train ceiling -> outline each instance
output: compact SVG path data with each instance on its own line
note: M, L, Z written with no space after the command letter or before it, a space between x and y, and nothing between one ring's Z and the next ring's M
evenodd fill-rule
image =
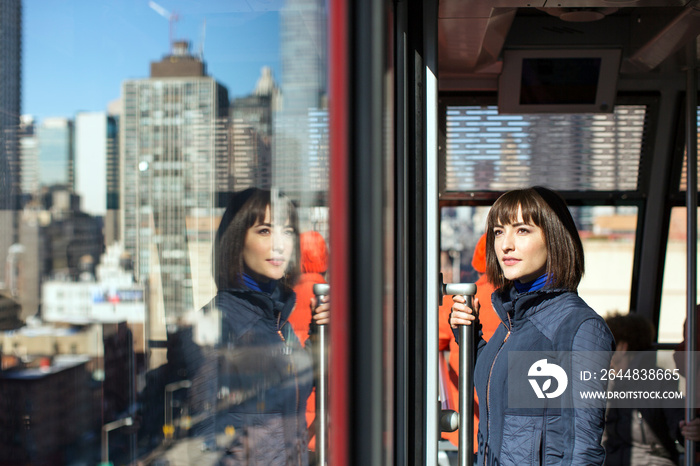
M655 71L684 53L682 49L700 34L700 0L641 0L637 1L597 0L572 1L476 0L440 0L438 25L439 67L441 89L478 88L480 80L484 80L484 88L490 87L489 82L500 73L502 64L501 57L504 48L598 47L620 47L623 51L622 73L636 74Z

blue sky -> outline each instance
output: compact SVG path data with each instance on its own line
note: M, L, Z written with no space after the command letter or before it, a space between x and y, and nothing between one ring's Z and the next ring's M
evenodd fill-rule
M105 111L109 102L119 98L122 80L148 77L151 62L160 60L169 50L169 20L149 6L149 0L23 0L22 114L32 114L41 120L53 116L73 117L77 111ZM278 12L283 0L155 0L158 6L171 13L177 13L179 20L175 23L175 38L190 40L192 52L198 51L202 43L208 74L228 88L230 97L250 94L253 89L263 66L272 66L274 79L279 80L279 23Z

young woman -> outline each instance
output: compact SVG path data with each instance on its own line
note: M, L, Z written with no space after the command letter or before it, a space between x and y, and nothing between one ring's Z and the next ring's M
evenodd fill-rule
M306 402L313 384L312 363L309 353L303 348L287 320L295 304L295 295L291 288L299 274L299 256L297 218L294 206L285 197L271 198L271 192L252 188L235 194L223 215L216 237L216 281L218 292L212 304L221 313L220 384L228 387L230 392L228 406L219 409L217 426L233 427L233 439L222 464L269 465L308 465L307 429L305 416ZM316 307L314 318L318 324L327 323L329 317L328 302Z
M494 308L502 322L488 343L478 337L476 344L475 384L480 402L478 464L516 465L603 465L606 453L600 443L604 427L605 406L565 409L552 407L520 409L509 406L508 390L509 380L508 352L515 351L572 352L593 351L606 355L614 348L614 340L604 321L576 293L584 271L583 248L573 220L565 203L559 195L546 188L535 187L507 192L495 202L487 218L486 272L489 280L497 288L491 297ZM472 309L466 306L463 298L456 296L450 319L450 326L470 325L476 320L480 306L476 298ZM599 381L592 381L588 389L601 389ZM609 367L609 357L603 355L602 367ZM523 383L512 379L511 384Z

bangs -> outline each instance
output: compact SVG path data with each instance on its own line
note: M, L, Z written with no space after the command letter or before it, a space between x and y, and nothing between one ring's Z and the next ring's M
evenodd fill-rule
M296 210L292 201L283 196L276 197L272 196L268 193L263 193L266 195L253 196L248 207L245 221L244 228L249 228L257 224L264 223L268 207L270 210L270 223L275 225L277 219L282 219L286 220L286 224L293 226L297 225L297 217Z
M270 207L271 217L271 222L274 224L282 224L286 226L293 226L297 225L298 221L296 209L292 201L286 197L280 196L280 197L271 199ZM285 223L281 222L282 218L287 221Z
M517 224L519 210L522 215L522 222L540 228L547 248L547 275L555 279L548 285L576 291L584 271L583 247L573 219L563 198L555 192L543 187L535 187L510 191L497 199L488 214L487 223L486 275L491 283L497 288L510 287L513 283L505 278L494 247L496 227Z
M245 214L244 222L242 226L245 230L259 223L263 223L265 219L267 208L270 204L270 199L266 192L259 195L254 195L249 201L247 206L245 206Z
M522 212L522 219L525 223L537 226L542 226L541 209L537 202L530 193L530 190L516 190L504 194L492 208L489 215L489 222L491 229L496 225L510 225L518 222L518 214L521 209Z

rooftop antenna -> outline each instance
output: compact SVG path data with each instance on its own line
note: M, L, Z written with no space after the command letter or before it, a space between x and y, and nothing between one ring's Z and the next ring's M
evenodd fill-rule
M151 0L148 5L159 14L169 20L169 39L170 53L173 54L173 46L175 38L175 23L180 19L177 13L172 13L167 10L155 2Z
M200 61L203 61L203 55L205 39L206 27L206 18L204 18L202 26L201 36L201 40L199 46L199 57Z

